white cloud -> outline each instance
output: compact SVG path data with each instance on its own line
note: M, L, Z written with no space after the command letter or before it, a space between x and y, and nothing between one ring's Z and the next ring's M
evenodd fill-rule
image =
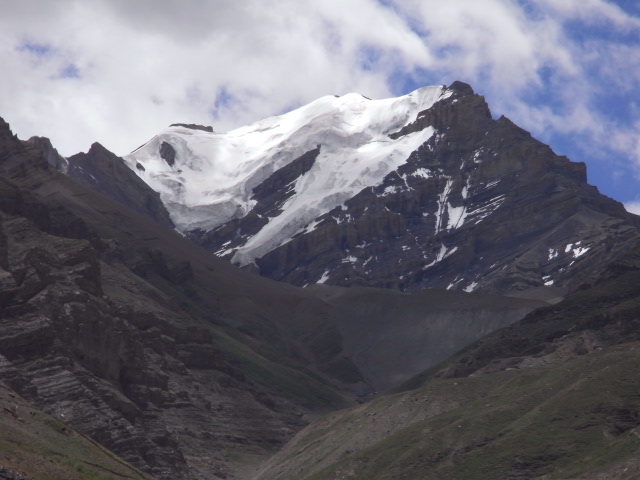
M147 1L57 2L55 9L48 7L52 2L20 2L4 5L0 20L1 60L11 75L0 77L0 111L21 136L48 135L65 155L86 149L94 139L123 155L173 121L210 123L217 118L216 128L225 129L297 106L326 94L359 91L371 96L388 96L387 69L426 61L427 52L422 42L402 20L374 1L353 0L347 9L338 1L306 4L289 0L267 5L263 2ZM361 68L366 47L380 52L373 68ZM24 49L25 44L47 46L52 52L43 59ZM216 116L211 113L223 88L228 100ZM57 78L69 67L81 78ZM32 6L41 3L42 13Z
M45 134L65 156L87 149L94 140L119 154L126 154L172 122L210 123L220 131L296 107L323 95L356 91L378 99L406 88L393 83L400 78L409 83L449 83L457 79L470 82L476 91L486 96L493 111L508 116L544 140L560 134L591 150L614 151L640 163L636 125L640 120L638 112L627 112L632 121L622 122L598 107L614 87L616 95L631 95L640 89L638 42L617 41L614 35L597 36L586 41L574 37L570 25L623 32L628 37L640 30L640 20L615 4L604 0L528 1L504 0L458 0L450 3L439 0L346 0L261 2L257 0L227 2L162 0L24 1L0 0L0 60L6 73L0 76L0 113L21 138Z
M634 17L612 1L600 0L540 0L541 4L544 4L547 9L562 16L562 20L579 20L591 24L598 24L602 25L611 24L617 28L628 30L635 30L640 28L640 19Z
M636 201L632 202L628 202L624 204L625 209L629 212L638 215L640 215L640 201Z
M568 74L576 74L577 70L568 51L563 46L562 32L556 23L529 18L516 2L500 0L442 2L435 0L400 0L394 3L422 31L425 43L429 46L435 59L428 67L441 71L454 73L470 79L477 78L504 91L513 92L528 86L541 84L540 71L543 67L550 67Z

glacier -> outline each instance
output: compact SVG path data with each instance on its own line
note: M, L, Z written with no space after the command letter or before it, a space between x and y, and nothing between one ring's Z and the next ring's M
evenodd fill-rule
M400 97L372 100L354 92L340 97L326 96L290 112L262 120L226 133L211 132L179 126L170 127L124 158L128 166L153 189L159 193L178 231L184 233L197 229L208 231L249 212L256 202L252 199L253 189L275 172L306 153L320 147L320 152L311 169L295 181L293 194L284 204L279 215L268 219L268 224L236 251L232 261L244 265L287 242L297 233L310 226L316 218L340 205L363 189L380 184L386 175L407 161L408 156L436 133L431 127L393 139L389 135L414 122L419 114L453 93L442 86L428 86ZM168 162L159 153L164 143L169 143L175 152L174 162Z

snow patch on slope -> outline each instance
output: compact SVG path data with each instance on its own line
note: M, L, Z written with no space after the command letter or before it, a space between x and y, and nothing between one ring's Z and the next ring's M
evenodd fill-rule
M295 186L296 193L286 201L279 216L270 219L268 224L238 249L231 261L244 265L285 243L301 228L320 216L345 202L366 187L378 185L386 175L405 163L411 153L430 138L435 131L430 127L424 130L407 135L395 141L381 140L367 143L355 149L350 147L344 148L322 149L313 166L308 172L299 178Z
M169 128L125 158L126 164L152 188L158 191L178 230L184 232L196 229L210 230L230 220L247 214L256 203L252 198L252 190L273 173L302 155L320 146L320 153L311 170L296 180L293 194L283 205L281 215L271 219L265 227L236 253L233 260L244 264L286 242L297 232L319 216L343 203L364 188L379 185L386 175L407 161L409 155L436 133L430 128L391 140L388 135L415 121L419 113L431 107L435 102L452 94L441 86L422 88L402 97L379 100L370 100L358 94L350 94L340 97L326 96L296 110L225 133L208 132L177 126ZM159 155L160 149L166 141L176 152L172 166Z
M448 205L448 224L447 229L449 230L458 228L463 225L466 217L466 206L453 207L450 202Z
M447 200L449 196L453 184L453 180L449 178L447 181L442 193L439 195L438 202L438 206L436 214L435 234L437 234L442 230L443 224L443 218L447 204L448 206Z
M325 270L321 277L316 283L319 284L324 284L329 278L329 270Z

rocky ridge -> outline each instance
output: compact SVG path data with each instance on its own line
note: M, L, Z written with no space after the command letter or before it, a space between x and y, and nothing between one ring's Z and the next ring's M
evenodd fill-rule
M98 143L94 143L87 153L79 153L68 158L61 157L46 137L32 137L26 142L41 150L49 165L82 184L117 201L165 226L173 227L173 224L158 194L141 181L130 169L125 167L121 159Z
M0 378L33 406L70 425L156 478L243 478L254 463L272 454L319 413L362 401L411 377L495 328L511 323L538 306L540 302L447 292L437 295L320 286L302 289L243 272L196 246L165 226L107 196L110 190L94 191L61 173L41 146L15 138L5 122L0 125ZM388 361L388 349L371 347L393 337L390 346L403 348L403 355ZM396 328L392 320L399 316L405 319L402 328ZM360 335L365 322L368 336Z
M585 165L560 156L506 118L493 119L484 98L474 93L469 85L459 82L442 88L412 121L398 123L398 104L391 102L375 111L377 103L351 97L334 110L337 124L324 131L325 125L314 116L290 138L306 135L319 140L302 155L295 156L286 139L279 144L270 175L251 187L247 211L236 211L229 220L210 228L186 228L186 236L212 252L271 278L301 286L319 283L347 286L371 286L409 291L436 288L538 297L549 299L558 298L636 241L639 223L621 204L604 196L587 183ZM325 182L318 163L334 149L334 129L341 129L344 110L352 109L353 122L364 122L363 132L376 127L389 142L398 142L420 133L421 142L400 161L394 161L378 183L356 189L332 210L310 217L287 238L269 242L267 230L283 223L309 182ZM192 158L204 158L218 139L198 136L197 155L189 150L192 136L169 130L162 135L164 148L174 144L179 153L162 178L175 178L172 172L188 168ZM362 149L359 129L344 129L342 143ZM127 160L131 167L133 160L151 162L162 153L151 151L149 146L141 153L135 152ZM268 120L279 128L288 123L288 114ZM185 203L181 210L173 210L174 219L186 214L190 207ZM180 189L188 196L190 183L182 177ZM384 128L378 125L386 115L393 120ZM293 156L283 167L279 159Z
M227 471L226 453L231 445L247 445L237 450L258 453L275 448L305 423L303 416L310 408L295 403L248 379L240 368L234 367L214 343L211 330L185 308L181 302L153 284L158 282L173 285L173 293L180 292L193 276L188 262L172 263L158 250L129 251L119 246L119 238L102 238L85 221L53 198L52 190L63 195L65 187L73 190L72 198L83 198L78 207L90 209L92 192L81 188L48 168L39 149L12 138L6 124L2 124L0 203L0 256L1 274L0 313L0 377L35 407L74 427L156 478L212 478ZM96 197L101 212L123 215L105 197ZM336 392L328 403L342 401Z
M504 117L493 121L485 101L464 85L453 84L454 94L423 113L415 123L398 132L396 137L430 125L438 132L395 172L386 176L382 184L362 191L339 208L317 219L313 232L306 232L255 261L262 275L300 285L320 281L340 285L371 285L410 291L426 288L441 288L514 294L528 290L548 290L548 298L571 286L575 277L579 282L584 270L608 260L617 246L637 237L637 220L626 213L622 205L598 194L596 189L587 184L584 164L574 163L557 155ZM212 249L230 237L213 242Z

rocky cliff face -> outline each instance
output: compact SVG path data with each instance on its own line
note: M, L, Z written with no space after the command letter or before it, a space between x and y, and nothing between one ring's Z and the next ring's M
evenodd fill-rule
M265 150L265 165L270 167L271 174L250 177L261 181L237 184L227 192L231 195L239 188L249 189L245 202L225 221L216 220L214 227L184 228L189 238L222 257L274 279L302 286L318 283L348 286L372 286L410 291L433 288L535 296L552 299L561 295L617 255L618 249L637 236L638 218L627 213L621 204L599 194L597 189L587 184L585 165L561 157L503 116L494 121L485 100L465 84L457 82L446 88L433 90L414 118L415 100L410 96L390 101L369 101L349 96L343 102L321 99L322 115L315 102L299 110L255 125L256 132L277 131L277 150ZM219 156L215 146L227 140L219 134L198 137L198 143L185 134L169 131L162 135L164 145L175 144L179 153L157 178L175 178L180 185L180 195L189 196L189 178L177 173L197 157L203 175L207 175L204 158ZM129 157L152 164L159 154L149 146ZM303 153L283 164L280 159L300 149L301 137L317 140ZM364 157L369 164L354 181L347 175ZM313 184L325 185L325 197L320 201L311 194ZM342 159L331 164L335 172L327 171L328 160L338 151ZM187 216L188 207L173 210L174 217ZM250 135L243 130L228 135L242 140ZM335 195L338 199L328 211L321 210ZM304 215L293 207L307 201ZM304 118L306 123L296 122L286 115ZM379 156L367 156L374 147ZM379 170L375 182L368 176ZM325 116L333 118L334 123L325 123Z
M364 190L338 208L317 219L314 230L300 235L255 261L263 275L301 285L320 281L340 285L368 285L413 290L433 287L502 293L513 293L532 289L567 288L580 272L605 259L616 246L637 235L636 225L620 204L598 194L597 190L587 184L585 166L560 157L504 117L494 121L483 99L461 84L453 84L453 95L437 103L415 122L393 135L397 137L431 125L438 133L409 157L408 161L376 187ZM216 231L203 240L213 239L212 250L233 238L228 235L219 239Z
M32 405L70 425L157 478L245 478L252 460L272 454L320 412L362 401L411 377L495 328L512 323L540 303L457 293L411 295L389 290L345 289L321 285L302 289L244 272L193 244L169 228L60 173L40 146L14 138L7 124L0 121L0 378ZM291 176L307 168L314 158L312 153L290 167Z
M0 133L0 377L33 405L63 422L68 423L138 467L161 479L224 477L228 462L224 455L230 450L257 454L275 448L306 423L302 417L308 409L249 379L214 343L211 329L194 316L175 294L198 296L186 286L194 279L189 262L171 262L159 250L131 248L122 241L132 234L121 231L119 238L105 238L59 200L73 191L67 199L83 198L77 207L83 210L97 208L118 217L121 226L126 225L125 215L133 215L104 198L73 183L50 169L40 149L16 140L2 121ZM137 225L146 222L133 214ZM332 401L341 402L338 393Z
M49 165L67 175L80 183L117 201L165 226L174 227L166 209L160 200L159 195L138 178L130 169L126 167L121 159L98 143L94 143L87 153L79 153L67 159L60 156L47 138L41 137L33 137L26 142L39 149L47 160Z

